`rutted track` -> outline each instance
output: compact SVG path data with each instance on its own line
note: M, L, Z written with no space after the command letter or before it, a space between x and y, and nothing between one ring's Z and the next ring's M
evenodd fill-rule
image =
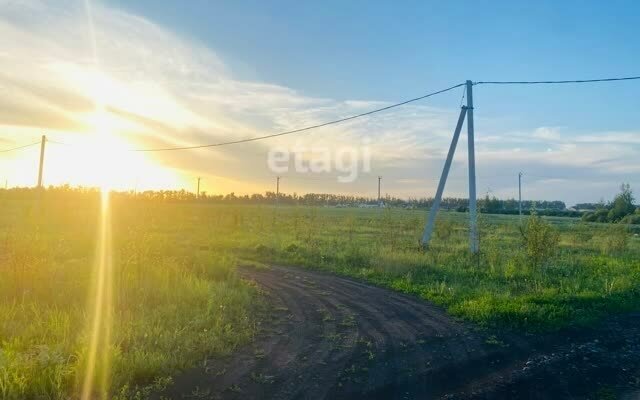
M172 398L278 399L403 399L442 398L543 398L580 397L604 385L618 385L637 376L640 361L639 316L615 331L616 345L624 346L623 358L615 358L595 331L577 338L521 338L512 336L487 341L488 335L452 318L439 308L414 298L345 278L293 268L271 267L267 269L242 269L241 274L261 287L271 306L254 343L228 358L207 361L203 368L182 374L167 394ZM575 382L587 379L585 373L598 375L599 382ZM576 389L568 387L566 383L582 385ZM602 376L601 366L612 376ZM598 354L606 358L595 363Z

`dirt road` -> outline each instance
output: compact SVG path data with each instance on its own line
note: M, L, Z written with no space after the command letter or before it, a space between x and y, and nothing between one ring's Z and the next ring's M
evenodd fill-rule
M172 398L233 399L347 399L520 398L531 399L636 397L633 393L640 385L640 314L610 320L597 329L544 336L503 335L475 329L471 325L454 320L441 309L414 298L345 278L294 268L271 267L267 269L244 268L240 271L245 278L257 282L271 306L264 319L255 342L226 359L209 360L202 368L181 374L165 396Z

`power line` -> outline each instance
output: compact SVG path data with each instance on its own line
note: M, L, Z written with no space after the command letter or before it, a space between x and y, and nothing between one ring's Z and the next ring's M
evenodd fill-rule
M146 149L133 149L130 151L143 152L151 152L164 151L183 150L223 146L242 143L250 142L307 131L352 120L377 113L398 107L449 91L465 85L465 83L461 83L456 85L421 96L387 106L351 116L318 124L283 132L246 139L211 144L177 147Z
M224 146L228 145L237 144L255 141L307 131L352 120L377 113L398 107L458 88L465 85L465 83L461 83L456 85L421 96L387 106L351 116L314 125L287 131L278 133L251 138L212 144L197 145L189 146L177 147L142 149L129 149L125 151L140 152L154 152L165 151L184 150ZM73 146L75 145L52 140L48 140L52 143L60 145L68 145Z
M36 145L40 144L40 142L35 142L33 143L17 147L1 150L0 149L0 153L8 152L25 148Z
M152 152L165 151L184 150L224 146L255 141L307 131L352 120L377 113L398 107L458 88L465 85L464 82L456 85L421 96L387 106L362 113L347 117L318 124L278 133L251 138L210 144L177 147L142 149L129 149L126 151L141 152ZM52 143L62 145L73 145L58 141L48 140Z
M611 81L621 81L636 80L640 79L640 76L633 76L629 77L603 78L596 79L576 80L560 80L538 81L482 81L474 82L474 85L487 84L501 84L505 85L512 84L519 84L523 85L530 84L558 84L581 83L610 82Z
M307 131L352 120L384 111L398 107L446 92L465 85L465 83L461 83L450 87L387 106L351 116L305 127L278 133L245 139L209 144L176 147L156 148L129 149L125 151L142 152L151 152L184 150L225 146L262 140ZM640 80L640 76L631 76L629 77L601 78L596 79L576 80L558 80L536 81L481 81L473 82L473 85L491 84L500 85L522 85L545 84L565 84L576 83L574 84L618 81ZM39 142L38 142L14 148L4 150L0 150L0 153L16 150L38 144ZM61 145L70 145L66 143L50 140L50 142ZM461 102L463 101L467 90L463 91Z

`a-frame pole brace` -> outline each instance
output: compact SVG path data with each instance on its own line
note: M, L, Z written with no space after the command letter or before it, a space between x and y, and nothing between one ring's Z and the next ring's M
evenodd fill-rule
M430 209L428 218L421 241L422 247L426 248L428 245L434 229L436 216L441 202L442 196L448 175L459 137L467 111L467 107L463 106L461 109L460 114L454 133L438 186L435 198L432 206Z

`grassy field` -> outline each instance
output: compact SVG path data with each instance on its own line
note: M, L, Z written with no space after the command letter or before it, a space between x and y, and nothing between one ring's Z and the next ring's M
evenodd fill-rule
M484 215L480 217L481 241L481 256L470 256L468 244L467 213L440 213L432 243L428 252L420 252L417 241L423 229L424 212L392 209L381 210L353 209L282 209L277 211L277 224L265 234L251 240L245 236L231 236L236 242L235 250L239 255L254 245L254 258L324 269L370 281L383 286L422 297L446 308L453 314L486 326L532 331L549 331L575 324L589 324L607 314L640 308L640 241L626 226L582 223L575 219L556 217L544 218L558 234L557 251L543 263L533 264L524 246L517 216ZM254 216L246 216L252 225L266 225L267 221L260 222L260 211L254 211Z
M249 208L232 210L225 217L227 233L221 247L233 250L239 257L297 265L327 270L363 279L401 291L417 295L447 308L452 314L489 326L508 327L533 331L558 329L571 324L588 324L609 313L640 308L640 241L622 226L599 224L586 224L569 218L545 218L559 234L558 252L541 265L532 265L523 247L521 234L518 228L518 217L490 215L481 216L481 257L472 257L468 252L467 214L445 213L440 215L434 240L426 253L419 250L417 240L423 228L424 212L400 210L282 208L278 210Z
M168 384L173 373L197 364L207 357L230 353L237 345L250 341L256 329L255 309L261 304L256 290L236 277L235 265L255 261L280 263L334 271L422 297L448 309L453 314L486 326L532 331L559 329L571 324L589 324L610 313L640 309L640 240L619 226L581 223L573 219L547 218L557 233L558 250L540 262L533 262L522 243L517 217L484 215L480 219L482 254L478 257L469 256L465 213L441 213L431 248L425 253L417 246L426 213L412 210L231 206L184 203L165 203L114 198L112 202L113 244L113 309L109 392L119 398L145 397L143 390ZM92 305L100 211L99 196L94 194L55 196L47 194L41 201L0 197L0 399L27 398L63 399L77 396L85 376L93 315Z
M250 340L255 330L251 304L255 302L255 290L240 282L234 272L235 260L228 252L208 250L200 246L210 242L210 227L198 221L198 209L194 208L191 217L172 207L159 208L115 203L113 213L113 313L111 346L98 349L110 353L110 395L126 398L144 397L144 391L170 383L170 377L175 371L195 365L207 356L229 353L239 344ZM62 399L79 396L87 363L87 352L91 335L94 265L100 206L96 196L46 200L41 207L30 201L11 202L3 200L0 221L0 399ZM94 372L99 383L103 364Z

